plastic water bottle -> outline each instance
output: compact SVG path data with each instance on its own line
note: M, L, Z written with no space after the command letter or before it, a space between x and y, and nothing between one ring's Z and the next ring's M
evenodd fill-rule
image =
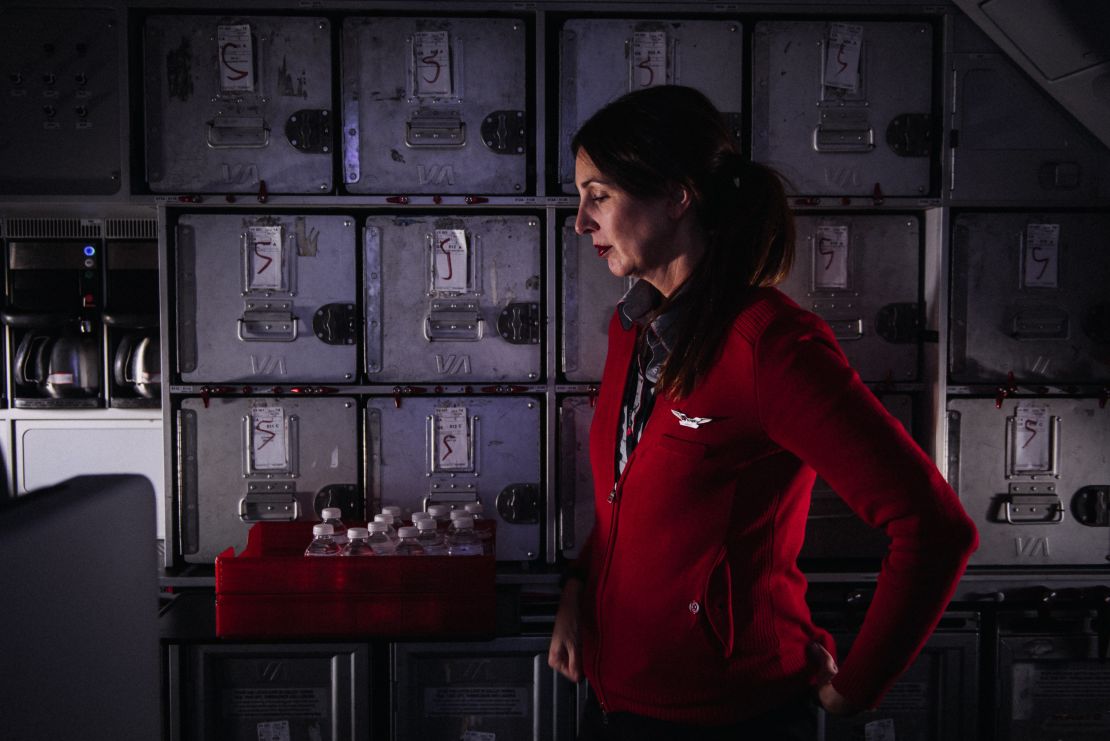
M369 535L369 530L365 528L356 527L352 527L347 530L348 542L340 547L340 556L371 556L375 554L371 546L368 541Z
M388 536L389 524L383 521L375 521L368 524L369 535L367 541L375 555L393 555L396 547L395 542Z
M341 509L332 507L328 507L321 510L322 523L331 525L333 529L333 539L337 545L341 545L347 542L348 537L346 531L348 530L341 520Z
M447 551L445 541L443 536L438 530L436 521L430 517L426 517L418 520L415 525L418 531L417 541L423 547L425 555L447 555Z
M313 539L305 550L305 556L335 556L339 554L339 547L335 542L333 538L333 529L330 524L322 523L313 526Z
M379 514L374 517L374 522L381 522L387 525L386 531L391 541L396 545L399 538L394 523L392 515L386 514Z
M469 517L458 517L454 523L456 530L447 537L447 551L449 556L478 556L483 554L483 547L473 527L473 520Z
M461 518L466 518L470 517L472 521L473 519L465 510L459 509L454 509L449 512L449 523L447 527L446 533L448 536L452 534L457 530L456 521Z
M392 515L395 525L399 523L403 520L403 512L401 506L391 505L381 507L381 514L388 514Z
M424 511L418 511L413 512L411 516L412 525L417 526L420 520L427 519L436 522L432 515Z
M442 529L446 529L449 522L449 518L451 510L449 505L442 504L428 505L426 511L434 518Z
M424 555L424 550L422 546L418 541L418 531L416 527L407 526L400 528L398 532L399 540L394 553L399 556L413 556Z
M471 515L474 521L476 527L475 529L478 536L483 545L484 552L488 553L492 552L492 530L477 527L478 522L483 519L484 507L479 500L474 502L468 502L465 506L465 511Z

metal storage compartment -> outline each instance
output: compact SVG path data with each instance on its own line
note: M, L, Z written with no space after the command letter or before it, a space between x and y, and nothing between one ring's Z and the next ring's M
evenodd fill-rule
M150 15L145 21L143 40L143 71L145 102L145 177L150 190L156 193L282 193L317 194L333 191L332 171L336 137L333 124L330 21L321 17L257 15Z
M952 275L949 369L953 383L1003 383L1011 379L1022 383L1053 384L1107 383L1110 379L1110 304L1105 287L1110 283L1110 252L1106 248L1110 216L1088 212L962 212L955 217L952 244Z
M516 741L571 741L576 737L577 695L575 686L547 666L548 636L497 639L487 642L451 643L407 643L392 645L393 717L393 740L398 741L421 739L512 739Z
M830 326L849 361L865 382L911 382L919 379L921 339L925 313L920 288L921 243L919 218L915 215L857 214L846 213L821 215L800 214L796 219L797 255L791 275L778 287L804 308L821 316Z
M369 216L364 230L364 264L366 367L370 382L427 381L451 382L536 381L542 373L541 343L545 322L541 270L541 221L533 215L505 215Z
M934 28L928 21L869 21L831 17L827 20L759 21L753 34L752 159L773 167L786 177L789 192L808 195L885 196L924 196L934 190L930 178L939 147L934 135L939 129L932 99Z
M741 73L743 66L743 27L738 21L731 19L692 19L686 18L622 19L592 17L567 19L562 27L559 40L559 98L558 175L564 193L577 193L574 177L575 161L569 146L574 133L594 112L621 95L631 91L664 84L680 84L694 87L704 93L725 116L738 144L742 137L743 86Z
M264 214L183 214L176 223L174 238L176 265L177 371L185 382L304 382L351 383L356 379L358 327L355 220L351 216L276 212Z
M1110 462L1105 451L1110 450L1110 411L1096 399L1041 397L1000 400L953 398L948 401L947 477L979 531L980 545L969 561L974 566L1012 566L1029 568L1051 566L1105 566L1110 557Z
M533 135L527 89L530 68L526 61L528 26L523 20L499 17L477 18L432 17L395 17L345 18L343 25L342 52L343 178L347 190L353 193L522 194L530 191L529 160Z
M368 498L375 503L400 506L404 512L424 510L431 504L444 504L456 509L476 501L483 505L483 517L494 519L497 527L496 556L498 561L531 561L540 559L546 497L541 472L541 409L538 399L529 396L515 395L369 397L366 403L366 430Z

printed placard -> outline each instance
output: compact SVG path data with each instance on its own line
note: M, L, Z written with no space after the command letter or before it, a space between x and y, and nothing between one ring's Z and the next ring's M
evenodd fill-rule
M814 286L816 290L845 290L849 288L849 231L846 225L822 225L817 227L814 239Z
M289 723L287 720L256 723L256 728L258 741L290 741L291 737Z
M855 92L859 86L861 53L863 30L862 26L839 23L830 23L826 50L824 86Z
M514 686L457 686L429 687L424 688L424 708L426 717L474 716L485 717L527 717L531 706L530 697L527 688Z
M894 720L890 718L882 719L866 723L864 727L864 735L865 741L896 741L895 728Z
M1028 404L1018 405L1014 418L1013 463L1013 473L1042 473L1051 471L1050 431L1050 417L1047 407Z
M255 82L252 35L250 25L219 25L217 32L219 74L221 92L249 92L255 90Z
M1060 224L1030 224L1026 227L1023 257L1022 284L1023 288L1045 288L1054 289L1058 288L1058 267Z
M436 408L434 412L434 428L433 469L437 471L470 471L473 467L471 458L470 433L467 408L460 406L445 406Z
M249 259L250 270L248 284L248 290L284 290L283 253L283 228L279 226L252 226L248 229L250 254Z
M286 438L287 434L283 407L275 406L253 406L250 411L251 469L255 471L286 471L289 467Z
M437 291L445 291L462 292L468 289L468 244L465 229L436 229L433 235L434 270L433 281L433 289Z
M414 77L414 91L417 96L446 96L452 94L452 76L449 31L436 31L434 32L418 32L414 34L412 44Z
M651 31L649 32L634 32L632 45L631 76L629 89L632 90L667 84L667 36L665 31Z

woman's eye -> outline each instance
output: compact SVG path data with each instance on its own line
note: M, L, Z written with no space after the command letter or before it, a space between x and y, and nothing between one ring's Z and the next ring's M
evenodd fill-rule
M597 195L592 197L591 195L590 200L596 203L607 199L609 197L606 195Z

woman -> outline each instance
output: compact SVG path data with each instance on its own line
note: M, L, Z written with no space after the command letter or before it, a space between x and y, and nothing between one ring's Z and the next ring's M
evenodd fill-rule
M582 738L813 738L817 702L831 713L846 714L873 706L920 650L951 597L977 539L975 528L935 466L852 372L827 325L774 289L793 263L794 229L781 184L771 171L741 158L719 113L703 95L690 88L667 86L630 93L597 112L573 140L580 204L575 229L588 235L613 274L640 278L621 301L610 323L608 353L590 437L597 523L577 562L569 569L553 632L548 663L573 681L588 677L592 694L583 719ZM831 635L813 624L805 600L806 581L796 564L804 533L811 488L819 473L867 523L884 529L891 540L873 601L851 652L837 670Z

